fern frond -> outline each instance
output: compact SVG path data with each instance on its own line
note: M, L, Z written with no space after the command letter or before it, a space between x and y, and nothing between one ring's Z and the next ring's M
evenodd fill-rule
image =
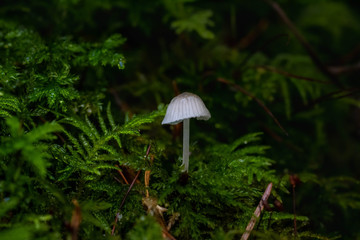
M100 136L97 129L96 129L92 123L89 119L87 115L85 115L85 120L89 128L94 136L97 140L101 137Z
M81 156L85 157L84 149L83 149L78 140L67 131L64 128L63 132L68 138L72 144L77 150L80 154Z
M85 137L84 134L80 134L79 137L81 143L88 155L88 156L93 154L90 154L93 152L92 147L91 145Z
M233 142L230 146L231 146L230 150L231 152L238 148L238 147L242 145L246 145L253 142L259 141L261 139L260 136L264 134L261 132L257 132L255 133L251 133L241 137Z
M133 118L122 126L123 129L135 129L144 124L153 122L156 118L160 117L165 115L165 108L160 110L154 111L151 113L143 115L133 117Z
M98 119L100 127L103 133L103 134L107 134L108 132L105 122L102 116L100 111L97 112L98 116Z
M47 159L51 157L48 152L48 145L42 143L42 141L54 139L56 137L51 133L57 132L62 130L62 127L56 123L46 123L35 128L29 132L25 133L22 128L19 120L15 118L8 118L6 122L9 128L10 136L6 137L1 137L0 152L0 156L5 156L17 153L21 153L22 158L33 166L36 172L41 176L45 176L46 172L47 164L48 166Z
M59 121L60 123L69 125L73 127L79 132L77 138L67 130L62 130L70 141L67 144L67 148L73 159L74 159L70 165L72 169L66 168L60 179L63 179L76 171L82 171L88 174L101 174L100 170L108 170L113 169L120 170L113 165L106 162L120 161L123 164L129 164L136 168L143 168L144 163L142 157L140 158L129 155L130 156L124 156L123 154L120 136L125 135L140 136L139 128L145 124L153 122L158 117L164 115L165 111L161 109L145 115L135 117L131 120L121 126L115 125L110 109L110 104L108 104L107 111L108 120L110 124L110 129L106 126L105 122L99 111L98 116L98 123L94 123L87 117L83 120L67 117ZM101 132L97 131L97 126L100 126ZM94 179L94 178L88 175L88 179ZM113 145L116 141L117 146Z
M97 140L95 135L92 131L92 130L88 125L87 123L77 119L68 117L69 118L65 118L59 121L59 123L64 123L69 124L75 127L80 130L83 134L87 136L92 143L96 142L96 140Z
M10 113L16 113L21 111L19 107L19 103L18 99L14 97L9 95L5 96L1 96L0 94L0 116L9 117L13 115Z
M111 103L109 102L107 106L107 107L106 111L108 120L112 129L112 130L116 128L116 125L113 118L111 111Z

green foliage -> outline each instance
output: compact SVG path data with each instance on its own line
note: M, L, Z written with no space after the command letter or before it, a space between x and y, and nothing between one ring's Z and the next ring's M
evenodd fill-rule
M21 111L19 107L19 103L18 99L12 96L3 96L2 94L4 93L1 93L0 100L0 116L3 117L11 117L13 113L19 112Z
M250 236L257 239L357 239L360 235L356 222L360 210L359 155L359 87L357 66L359 30L358 3L351 1L278 0L279 5L302 34L321 63L315 61L266 1L230 1L180 0L139 1L119 0L52 0L46 1L2 0L0 13L0 239L95 239L163 239L164 233L179 239L240 239L268 184L273 183L272 193ZM181 125L164 127L160 124L166 110L165 106L177 92L194 92L203 98L213 117L207 122L191 120L190 170L188 175L182 172L181 159L182 152ZM290 136L284 136L272 116L277 118ZM297 236L294 236L294 206L297 213ZM295 190L295 207L293 202L291 190ZM132 180L136 182L127 195Z
M183 19L172 22L171 26L176 30L176 33L181 33L185 31L189 32L194 31L196 31L201 37L206 39L210 39L214 38L214 34L210 31L207 29L207 25L212 26L213 22L209 19L212 15L212 11L208 10L204 10L204 11L197 12Z
M50 146L39 141L49 140L53 140L54 136L50 134L61 130L61 128L58 124L54 123L48 123L33 129L29 132L25 133L21 126L21 124L18 119L14 118L8 118L6 122L9 132L9 136L2 136L1 139L0 152L0 156L5 157L13 155L18 157L14 158L19 162L24 161L30 163L34 169L36 173L43 177L46 173L46 169L47 165L46 159L50 157L47 151ZM8 163L7 161L1 164L7 165Z
M153 122L157 118L164 115L164 109L155 111L150 114L134 117L122 126L116 125L114 123L109 104L107 110L107 115L110 127L107 126L100 112L98 112L98 122L95 126L86 115L84 120L67 117L58 121L64 125L69 125L77 129L79 132L78 136L74 136L67 130L62 130L69 140L65 148L60 146L56 147L56 155L59 155L58 159L64 162L65 169L59 170L63 175L58 178L59 181L69 177L73 172L84 172L90 174L101 175L101 170L108 171L112 169L121 170L114 166L114 160L117 164L128 165L136 169L143 167L145 163L133 162L130 159L134 156L124 156L121 135L136 136L140 136L140 130L142 125ZM87 176L88 181L95 177ZM96 126L100 126L101 131L100 133Z
M168 214L179 213L181 219L179 224L173 232L180 238L185 240L189 235L193 239L202 239L209 238L211 233L220 227L227 230L245 228L254 210L253 206L260 198L268 182L277 183L279 179L274 175L274 171L269 170L272 161L263 156L266 147L257 145L252 145L249 143L259 140L260 133L253 133L239 139L230 145L220 145L210 148L198 157L190 158L190 175L187 184L183 185L179 180L181 173L178 172L174 177L174 173L162 182L152 184L160 194L159 202L168 207Z
M136 224L132 230L128 232L127 239L136 240L150 240L154 239L155 240L159 240L163 239L160 225L156 222L154 218L147 216L141 216L136 223Z

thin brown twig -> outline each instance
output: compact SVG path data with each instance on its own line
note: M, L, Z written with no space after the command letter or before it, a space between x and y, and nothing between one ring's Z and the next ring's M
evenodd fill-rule
M257 52L262 50L270 44L280 38L285 37L289 37L289 35L287 34L279 34L269 39L258 48L254 51L252 51L249 53L247 55L242 61L240 64L240 66L244 66L253 54Z
M125 202L126 199L129 193L133 186L141 171L142 170L139 170L136 175L128 189L128 190L125 195L121 203L118 211L115 218L115 222L113 226L112 233L112 235L114 235L115 229L118 219L118 217L120 213L120 211Z
M150 175L151 171L150 170L146 170L145 173L144 179L145 179L146 195L146 197L149 197L149 189L148 191L149 185Z
M270 66L254 66L254 68L266 70L271 72L278 73L285 76L298 79L307 81L311 82L315 82L325 84L332 84L332 82L324 81L311 78L297 75L281 70Z
M348 97L355 94L360 92L360 89L358 88L349 88L351 89L338 90L324 95L314 100L308 104L297 110L296 113L301 112L305 110L309 109L317 104L318 104L321 102L333 99L338 99Z
M328 77L335 85L341 88L343 87L341 83L335 75L330 72L328 68L324 65L314 50L304 37L303 37L295 26L286 14L279 4L274 1L270 0L262 0L264 1L272 7L279 16L284 23L285 23L302 45L309 55L314 63L324 75Z
M81 223L82 219L82 216L80 206L77 200L75 199L72 200L72 201L74 205L74 208L72 213L71 224L70 223L71 229L71 233L72 231L71 238L73 240L77 240L78 238L79 227Z
M242 38L235 48L238 49L243 49L247 47L252 43L253 43L256 38L263 32L265 31L268 26L269 22L265 19L260 19L260 20L255 26L246 36Z
M338 58L337 56L336 62L343 63L341 64L348 62L349 62L356 58L360 53L360 44L358 44L352 49L351 50L351 51L346 54L345 55L345 56Z
M115 218L115 221L112 230L111 235L114 235L115 230L118 219L118 217L120 213L120 211L125 202L130 191L134 185L136 181L140 174L141 170L139 170L134 178L125 195L121 203ZM151 145L150 143L147 149L146 156L145 154L144 159L146 159L150 153Z
M121 176L127 185L129 185L129 183L124 175L121 170L117 170L118 172ZM118 164L117 166L116 164L115 166L119 168Z
M357 63L352 65L338 66L334 66L328 67L329 71L333 74L339 75L342 74L351 72L360 71L360 62Z
M292 186L293 205L293 213L294 217L293 221L294 227L294 235L297 236L297 228L296 211L296 204L295 189L296 185L297 185L301 182L299 178L296 174L291 174L289 177L290 182Z
M177 239L170 234L170 233L163 229L162 232L162 233L166 235L166 237L170 239L171 240L175 240Z
M254 212L254 213L247 226L246 229L241 238L241 240L246 240L249 238L250 234L254 227L257 219L261 216L260 215L264 208L264 206L268 199L271 193L273 183L269 183L258 205Z
M115 100L115 102L118 106L123 112L128 112L130 117L131 118L133 114L132 113L130 108L120 97L117 92L115 88L111 88L107 90L113 95L113 96Z
M294 225L294 234L296 237L297 233L297 227L296 212L296 204L295 189L295 185L292 185L292 189L293 201L293 213L294 217L293 221Z
M248 96L257 102L266 112L274 121L285 134L286 135L288 136L288 134L286 130L285 130L277 119L270 110L266 107L262 101L255 96L250 93L238 85L227 80L223 78L218 78L217 81L224 83L233 87L237 90Z

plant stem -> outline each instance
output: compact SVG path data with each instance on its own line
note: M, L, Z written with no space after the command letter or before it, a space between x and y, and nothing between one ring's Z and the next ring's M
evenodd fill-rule
M189 147L190 129L190 119L184 119L183 124L183 163L185 167L185 172L188 172L189 164Z
M125 202L126 199L130 191L134 185L136 181L140 174L141 170L138 170L138 171L131 184L128 189L128 190L123 198L122 202L121 203L118 211L116 215L114 223L111 234L113 236L115 234L115 230L118 219L118 215L120 214L120 211ZM144 161L147 158L150 152L151 146L151 144L150 143L147 149L145 157L144 155Z
M293 207L294 221L293 219L294 223L294 235L297 236L297 228L296 213L296 205L295 190L295 185L292 185L293 201Z
M123 198L123 199L121 203L118 211L115 218L115 222L112 229L111 235L113 236L115 232L115 228L118 220L118 216L120 213L120 211L125 202L130 191L134 185L141 171L142 170L138 170L138 171L136 175L128 189L128 190Z
M246 240L249 238L250 234L254 227L257 219L261 216L260 215L264 208L264 203L267 202L268 199L271 193L273 183L269 183L255 211L246 228L246 230L243 234L241 238L241 240Z

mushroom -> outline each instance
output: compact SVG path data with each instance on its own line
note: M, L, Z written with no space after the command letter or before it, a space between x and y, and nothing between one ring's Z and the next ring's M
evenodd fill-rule
M188 172L189 162L189 149L190 127L190 118L195 118L199 120L207 120L211 117L210 113L203 102L200 97L192 93L185 92L173 98L168 106L165 116L161 124L169 124L174 125L183 121L183 164L185 167L185 172Z

